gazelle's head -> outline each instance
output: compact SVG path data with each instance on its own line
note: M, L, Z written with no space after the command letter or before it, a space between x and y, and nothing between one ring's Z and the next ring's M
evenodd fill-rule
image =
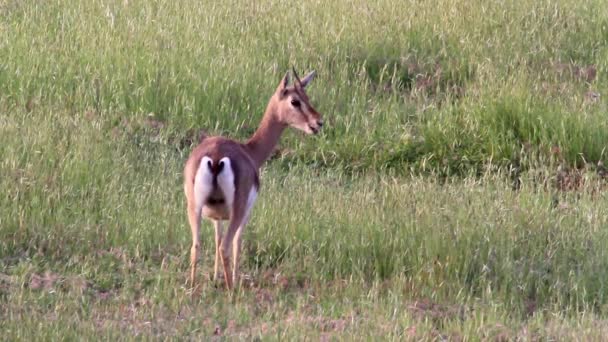
M301 80L293 68L293 73L295 80L292 85L289 85L290 78L288 71L277 88L275 95L277 103L277 114L280 122L298 129L308 134L314 134L318 133L323 125L323 121L320 113L316 111L310 102L305 91L306 88L315 76L315 71L311 72L303 78Z

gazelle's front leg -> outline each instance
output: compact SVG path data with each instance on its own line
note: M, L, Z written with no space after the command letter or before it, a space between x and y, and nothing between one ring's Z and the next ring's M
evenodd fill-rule
M222 222L218 220L216 220L215 222L214 220L215 236L215 254L214 273L213 280L217 282L219 275L219 270L220 260L221 256L220 249L222 238L222 233L223 235L222 228Z

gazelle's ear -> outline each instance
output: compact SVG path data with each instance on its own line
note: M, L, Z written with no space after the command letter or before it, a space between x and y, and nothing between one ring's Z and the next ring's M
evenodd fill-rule
M309 83L313 80L316 74L316 71L313 70L303 78L300 81L303 88L306 88Z
M284 90L288 87L290 79L289 72L290 71L288 71L280 82L277 88L277 92L280 92Z

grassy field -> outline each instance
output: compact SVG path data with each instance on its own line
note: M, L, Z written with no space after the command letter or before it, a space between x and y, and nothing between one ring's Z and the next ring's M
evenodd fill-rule
M608 15L604 1L423 1L267 1L248 4L238 1L28 1L0 0L0 331L4 340L105 339L371 339L378 336L398 340L599 340L608 333L608 200L604 192L607 174L608 108ZM220 285L208 280L213 264L213 239L209 222L202 231L203 292L193 295L186 284L191 243L180 171L200 131L244 139L253 133L276 83L292 65L302 72L317 69L319 73L308 94L327 122L321 135L310 138L288 130L277 153L262 171L262 191L244 236L243 284L231 297Z

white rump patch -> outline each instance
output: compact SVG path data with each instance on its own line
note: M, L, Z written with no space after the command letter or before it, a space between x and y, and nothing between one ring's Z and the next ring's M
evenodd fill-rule
M210 194L213 189L213 175L211 171L209 166L214 164L210 157L204 156L201 161L195 177L194 186L194 194L195 198L196 208L200 211L205 201Z
M234 201L235 187L234 178L234 174L231 166L231 162L228 157L224 157L217 163L223 163L224 165L222 169L219 173L217 177L217 182L224 195L225 202L227 207L231 209Z

